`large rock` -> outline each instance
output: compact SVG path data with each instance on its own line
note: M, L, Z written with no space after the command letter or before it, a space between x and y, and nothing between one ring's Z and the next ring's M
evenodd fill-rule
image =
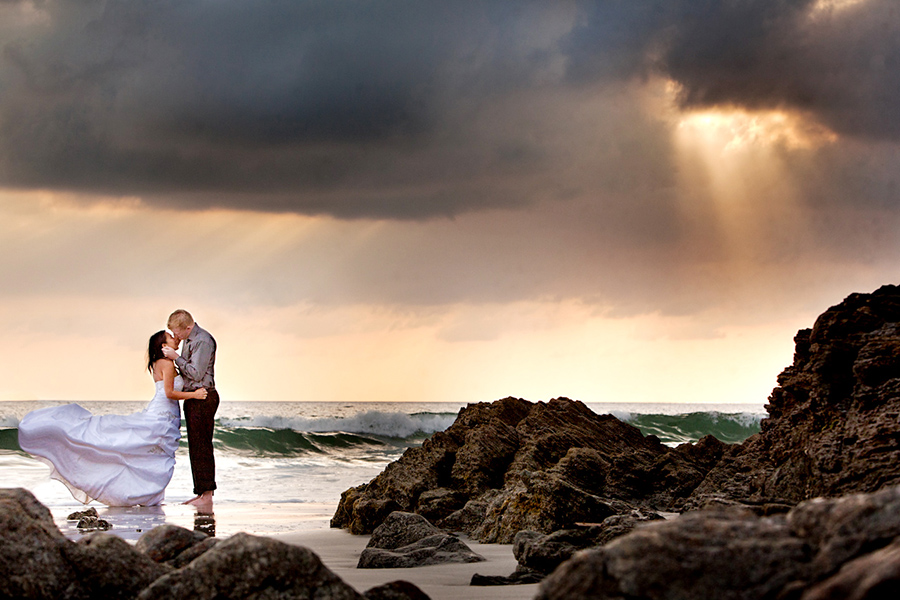
M0 494L0 598L133 598L140 590L172 569L155 562L134 550L127 542L110 534L98 533L90 534L76 543L66 539L56 526L49 510L38 502L31 493L23 489L1 489Z
M357 568L406 568L447 563L468 563L484 561L483 557L474 552L456 536L448 534L438 529L423 517L414 513L394 512L377 528L360 556Z
M314 598L322 600L361 600L363 597L323 565L320 560L311 550L267 538L238 533L216 545L184 567L159 578L138 596L138 600L197 600L228 599L259 600L269 598Z
M509 397L495 402L471 405L461 410L453 426L427 440L421 447L409 449L370 483L345 491L332 521L333 527L346 527L353 533L371 533L394 510L424 514L440 527L465 532L482 542L511 543L516 533L526 529L545 533L587 522L598 523L613 514L628 514L637 508L672 510L687 498L725 451L725 446L711 437L695 447L671 449L610 415L598 415L579 402L560 397L543 404Z
M808 498L875 491L900 482L900 324L900 287L885 286L870 294L853 294L821 315L811 329L801 330L795 337L794 363L780 374L767 406L769 417L761 422L761 432L729 450L694 491L687 507L698 507L715 500L737 500L756 504L791 505Z
M644 525L600 548L579 552L550 575L541 585L537 600L565 599L570 600L638 598L654 599L713 598L725 600L755 600L761 598L883 598L888 590L897 591L898 556L897 545L900 540L900 486L872 494L806 501L787 513L763 518L748 510L734 507L688 512L673 520Z
M20 488L12 489L0 489L0 597L11 598L60 598L75 578L77 571L68 559L67 546L71 544L57 528L48 509L38 502L30 492Z

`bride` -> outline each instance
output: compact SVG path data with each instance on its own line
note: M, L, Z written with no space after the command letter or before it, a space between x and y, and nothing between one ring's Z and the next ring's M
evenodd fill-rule
M20 421L18 436L20 448L52 466L51 476L65 484L76 499L86 504L94 499L110 506L158 505L163 501L166 488L174 473L175 453L179 445L181 418L178 400L204 399L207 391L202 388L192 392L181 392L183 383L172 360L165 358L162 349L164 345L177 349L178 344L169 332L161 331L150 337L148 351L148 368L155 383L156 393L143 411L128 415L94 415L77 404L49 407L30 412Z

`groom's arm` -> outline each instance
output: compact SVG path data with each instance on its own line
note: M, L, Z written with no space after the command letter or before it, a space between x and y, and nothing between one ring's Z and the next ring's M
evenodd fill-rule
M209 369L210 364L212 360L214 348L210 340L200 339L192 346L190 359L186 360L180 356L175 359L175 363L178 367L181 373L194 381L201 383L203 378Z

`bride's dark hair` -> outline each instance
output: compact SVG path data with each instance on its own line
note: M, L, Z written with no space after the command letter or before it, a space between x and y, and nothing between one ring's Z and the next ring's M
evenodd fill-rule
M162 349L162 347L166 341L166 330L162 330L150 336L148 350L148 371L152 372L153 364L158 360L165 358Z

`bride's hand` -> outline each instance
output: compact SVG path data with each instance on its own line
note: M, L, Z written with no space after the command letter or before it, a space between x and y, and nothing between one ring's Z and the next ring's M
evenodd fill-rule
M205 399L207 396L207 390L204 388L200 388L197 390L195 390L194 394L194 398L197 399Z

